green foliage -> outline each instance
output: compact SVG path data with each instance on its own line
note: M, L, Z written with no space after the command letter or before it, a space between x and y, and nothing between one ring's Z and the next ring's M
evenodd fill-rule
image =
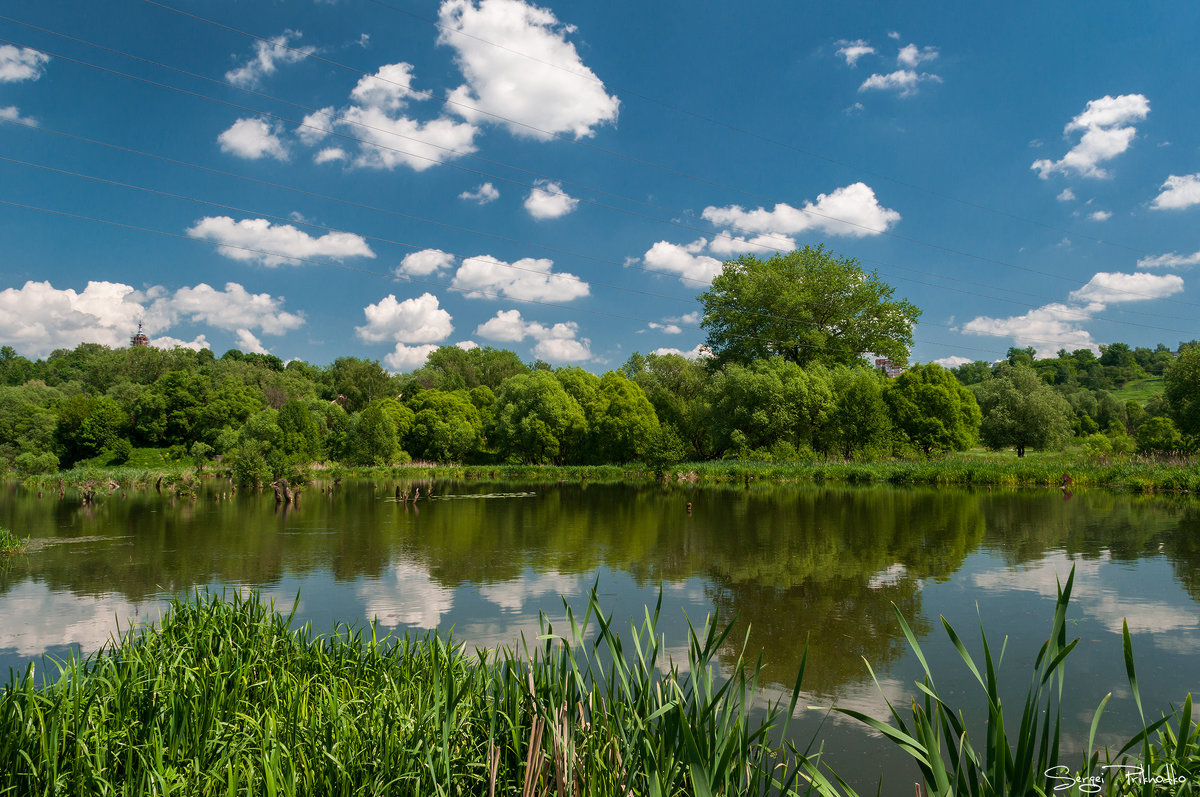
M496 438L502 454L516 461L534 464L550 463L561 464L569 461L571 453L580 449L587 433L587 423L583 410L552 372L535 370L529 373L511 377L502 384L496 396Z
M1162 417L1156 417L1148 420L1138 427L1135 434L1138 450L1145 453L1158 454L1164 454L1181 451L1184 447L1184 441L1174 422L1170 418Z
M31 452L25 452L15 456L14 465L19 473L29 475L53 473L59 471L60 463L58 457L50 452L35 453Z
M894 289L882 281L875 272L865 272L854 258L840 258L822 247L806 247L788 254L772 256L767 262L748 254L726 263L708 290L698 296L704 310L702 325L708 332L707 344L716 357L715 366L731 363L746 364L776 356L803 366L813 363L852 365L869 351L903 365L912 345L912 329L921 311L907 300L893 301Z
M395 421L385 412L382 402L375 402L368 406L354 418L347 437L346 458L351 464L366 465L389 465L401 458L401 450L399 445Z
M884 396L884 378L879 371L872 369L839 367L832 372L833 403L823 437L816 447L823 450L830 449L838 451L844 458L849 459L859 452L885 452L892 435L892 426Z
M26 545L12 531L5 527L0 526L0 556L13 554L18 552Z
M933 362L912 367L890 382L884 394L893 422L912 444L927 456L934 451L964 450L972 445L976 439L981 419L979 407L973 394L959 383L950 372Z
M980 436L985 445L992 449L1015 448L1018 456L1023 458L1027 447L1039 450L1061 448L1071 435L1071 407L1054 388L1042 381L1031 367L1024 366L1016 367L1004 365L1000 368L996 376L973 387L982 418Z
M440 462L464 462L481 447L483 440L483 423L479 412L466 390L448 391L425 391L418 394L409 405L415 414L408 440L412 453L418 458Z
M690 360L678 354L659 355L655 354L643 355L634 353L621 370L623 374L640 386L653 406L660 423L672 426L686 446L685 459L699 460L709 458L712 452L711 421L712 410L705 387L709 377L705 366L697 360Z
M348 403L346 409L351 413L360 411L372 402L393 395L391 380L377 361L348 357L342 357L335 360L325 374L326 388L324 397L332 401L343 395Z
M1182 434L1192 436L1200 436L1200 346L1193 345L1183 348L1176 359L1166 370L1164 376L1165 387L1164 395L1170 415Z
M712 429L716 449L744 456L746 450L766 449L782 441L796 449L812 449L816 433L825 426L826 420L833 407L833 396L828 371L816 363L805 370L779 356L742 366L733 363L713 375L706 391L712 407Z
M319 457L321 450L321 443L319 427L308 407L300 401L293 400L286 403L279 409L277 423L282 435L279 447L287 457L295 462L310 463Z

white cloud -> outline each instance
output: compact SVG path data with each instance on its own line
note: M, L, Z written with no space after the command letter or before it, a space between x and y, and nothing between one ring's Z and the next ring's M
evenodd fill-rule
M664 324L655 322L649 322L647 326L651 329L661 331L666 334L682 334L682 329L679 325L671 323Z
M491 182L485 182L473 191L465 191L459 194L458 198L470 201L474 201L480 205L485 205L499 198L500 193Z
M473 341L469 340L465 340L454 343L455 346L465 351L469 351L473 349L479 348L479 345Z
M524 202L524 207L534 219L547 219L560 217L573 211L578 204L579 200L570 196L563 191L560 184L546 180L537 180Z
M1098 346L1083 325L1111 304L1159 299L1183 291L1183 280L1176 275L1153 275L1140 272L1131 274L1099 272L1085 286L1070 293L1071 303L1051 303L1021 315L1006 318L976 317L962 326L961 331L970 334L1012 338L1018 347L1032 346L1043 356L1062 348L1073 350L1086 347L1098 352Z
M15 106L5 106L0 108L0 120L5 120L31 126L37 126L37 121L30 117L24 117L20 116L19 109Z
M265 348L261 342L249 329L243 328L238 328L235 332L236 336L235 341L236 348L246 353L269 354L269 351Z
M589 295L588 285L575 275L567 273L552 274L553 261L546 259L523 258L510 265L487 254L463 259L452 281L452 288L463 291L468 298L493 298L497 295L518 300L553 301L559 302L571 300Z
M890 38L894 40L898 40L901 38L901 34L896 31L891 31L886 35Z
M296 135L305 145L313 146L329 135L332 131L332 125L336 115L335 109L330 105L305 116L296 131Z
M279 335L302 326L305 322L301 315L283 311L284 297L273 297L268 293L252 294L238 283L227 282L223 290L217 290L202 282L193 288L183 287L171 295L161 289L149 291L156 296L147 311L147 327L155 320L166 327L173 326L180 318L195 323L204 323L229 331L258 329L267 334Z
M1150 300L1162 298L1181 292L1184 288L1183 279L1177 275L1157 275L1140 272L1130 274L1117 272L1109 273L1100 271L1085 286L1070 293L1070 298L1075 301L1105 305L1125 302Z
M505 124L513 134L545 139L554 134L570 134L578 138L590 136L595 126L617 121L619 99L606 93L602 81L583 63L574 45L565 38L576 29L560 23L551 11L516 0L482 0L478 5L472 0L444 0L438 13L442 29L437 42L451 46L467 83L452 91L450 110L473 122L487 120ZM493 119L477 111L502 117L512 122Z
M413 67L410 63L400 62L383 66L373 75L364 75L357 83L350 96L351 100L359 106L393 112L403 108L411 98L421 99L429 95L415 91L412 87L413 76Z
M385 576L373 581L363 581L356 587L356 591L365 608L365 617L370 621L377 620L382 627L410 626L426 629L437 628L443 615L449 613L453 606L454 590L438 584L423 567L400 560L391 567L390 579Z
M151 339L150 344L152 347L166 350L170 350L176 348L187 348L195 351L211 349L211 345L205 334L199 334L191 341L186 341L169 336L158 335Z
M219 253L232 259L244 261L257 261L266 266L274 266L295 261L291 258L329 258L340 261L348 257L376 257L362 236L344 232L330 232L315 238L291 225L273 224L266 219L245 219L238 221L226 216L204 217L185 232L191 237L217 243Z
M379 302L365 307L366 325L354 328L358 337L367 342L429 343L443 340L453 332L452 316L439 306L439 299L431 293L424 293L419 297L398 301L394 295L390 294Z
M1173 252L1166 254L1142 258L1137 261L1138 268L1179 268L1200 265L1200 250L1190 255L1182 255Z
M1098 210L1089 214L1089 218L1094 221L1106 221L1112 217L1112 212L1105 210Z
M644 263L649 269L677 274L684 280L693 280L708 283L722 270L723 262L717 259L700 253L708 246L708 240L703 237L692 243L684 246L663 241L656 242L643 256Z
M16 47L11 45L1 45L0 50L0 82L17 82L39 79L44 72L45 64L49 61L50 57L33 49Z
M397 343L394 350L384 357L384 363L394 372L404 372L414 370L424 365L430 353L441 347L437 344L429 344L410 346L403 343Z
M493 318L478 326L475 333L488 339L503 342L519 342L532 337L536 342L532 350L534 356L552 363L585 361L591 359L590 340L577 338L578 326L575 322L557 323L549 328L537 322L526 322L518 310L498 311Z
M82 293L71 289L55 289L51 283L29 281L21 288L10 288L0 291L0 341L30 356L41 357L58 348L72 348L83 342L93 342L112 347L125 347L139 320L144 320L152 345L162 348L181 346L196 349L210 347L204 334L199 335L190 342L160 334L182 320L201 323L227 330L258 328L269 334L281 334L304 324L303 316L282 311L283 299L264 294L252 295L237 283L228 283L223 291L217 291L205 284L181 288L172 294L158 285L142 293L125 284L90 280Z
M844 58L847 65L852 67L856 66L858 60L862 57L876 52L875 48L871 46L864 39L852 40L840 40L836 43L842 46L835 52Z
M764 254L769 256L774 252L790 252L796 248L796 242L792 237L775 234L761 234L749 239L743 236L735 236L728 234L714 236L709 246L709 251L713 254L721 256L735 255L748 252Z
M949 369L973 362L971 358L959 356L950 356L933 360L932 362L945 368Z
M347 160L348 155L344 150L339 147L329 147L321 150L314 156L314 163L319 164L330 162Z
M257 41L254 47L254 56L243 65L227 72L225 76L227 81L241 87L254 87L259 85L262 78L274 74L277 70L279 64L288 64L298 62L314 51L314 47L295 48L290 45L303 35L298 31L286 30L269 42Z
M692 360L703 358L709 358L713 356L711 351L705 344L699 344L689 351L685 351L675 348L666 347L655 349L652 353L660 356L671 354L679 355Z
M911 43L900 49L897 58L897 63L902 66L908 68L914 68L923 62L935 60L940 56L937 47L927 46L919 49L915 44Z
M343 112L343 124L352 126L354 136L364 141L354 162L356 166L387 170L403 165L418 171L422 171L444 162L475 151L474 138L478 131L474 125L443 118L422 122L403 116L393 118L382 107L352 106Z
M1076 196L1070 188L1066 188L1055 197L1059 201L1066 202L1075 200Z
M687 325L694 326L700 323L702 315L700 311L694 311L675 318L668 318L667 321L675 322Z
M405 256L397 270L397 275L424 276L429 275L452 266L455 259L454 255L438 249L427 249L411 253Z
M943 82L939 75L928 73L918 73L914 70L908 69L902 69L891 73L885 74L874 73L861 84L858 91L862 92L872 90L895 91L902 97L906 97L916 93L921 82Z
M1145 119L1150 110L1148 98L1140 94L1109 96L1087 102L1087 108L1064 127L1064 136L1078 130L1084 131L1080 142L1059 161L1039 159L1030 166L1044 179L1057 172L1065 174L1072 172L1085 177L1102 178L1110 175L1098 165L1110 160L1126 151L1136 134L1136 128L1128 123Z
M1161 187L1161 192L1152 202L1151 207L1155 209L1184 209L1200 203L1200 173L1182 176L1170 175Z
M218 136L221 151L246 159L258 159L270 157L283 161L288 159L288 154L279 135L279 127L268 124L264 119L250 118L244 118L236 120L233 125Z
M829 194L819 194L816 203L808 202L799 209L785 203L779 203L770 211L763 208L748 211L737 205L720 208L709 206L703 211L702 217L716 225L736 228L745 231L778 235L789 235L815 229L828 234L858 237L880 234L902 218L898 212L880 205L872 188L861 182L836 189Z

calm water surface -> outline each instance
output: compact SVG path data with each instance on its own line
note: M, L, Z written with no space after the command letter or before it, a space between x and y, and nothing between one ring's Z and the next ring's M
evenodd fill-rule
M340 621L370 621L395 632L435 629L473 645L508 644L537 632L539 611L562 618L562 595L579 608L595 583L609 612L638 619L663 589L662 630L678 659L686 660L685 614L699 624L712 613L737 625L723 659L733 662L749 628L751 653L765 649L769 699L789 691L808 643L805 706L844 705L884 717L887 699L904 706L921 672L896 623L893 603L919 634L941 690L981 716L977 687L945 638L938 616L945 616L976 651L980 618L992 639L1009 638L1002 672L1014 688L1008 702L1019 704L1038 648L1047 635L1057 583L1075 565L1076 581L1069 633L1082 639L1069 664L1066 749L1082 753L1092 712L1105 693L1114 692L1101 727L1109 741L1126 738L1140 727L1130 701L1120 653L1121 622L1129 619L1145 703L1154 714L1200 689L1200 501L1096 492L800 487L742 490L581 485L439 483L416 505L396 502L393 482L347 482L327 494L314 484L296 508L282 512L269 494L224 495L210 483L195 500L159 496L153 489L109 496L93 507L8 486L0 499L0 524L33 539L32 551L0 566L0 673L74 650L95 651L118 627L159 618L165 597L199 588L257 588L289 608L299 591L299 617L325 629ZM808 708L797 714L800 738L820 734L832 763L853 783L871 792L882 775L885 793L910 794L916 769L856 724ZM875 668L882 691L870 680L863 658Z

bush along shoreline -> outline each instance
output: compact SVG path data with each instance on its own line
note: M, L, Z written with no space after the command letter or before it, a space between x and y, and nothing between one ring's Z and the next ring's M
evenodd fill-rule
M760 666L740 656L723 680L716 676L716 655L732 629L714 622L689 630L687 668L666 660L665 641L656 629L661 602L623 635L603 612L593 590L588 609L578 621L566 603L565 633L556 633L544 616L533 646L472 651L434 635L378 638L374 626L341 626L325 636L300 626L257 596L199 594L173 602L160 624L126 632L97 654L59 664L57 677L13 676L0 695L0 794L441 795L853 795L850 785L821 762L817 740L801 751L786 732L801 693L803 662L789 700L756 710ZM1200 728L1193 720L1190 694L1179 712L1149 723L1116 753L1091 749L1107 696L1095 712L1083 757L1060 749L1059 698L1071 649L1064 630L1074 572L1060 591L1049 638L1041 650L1021 716L1006 715L998 697L995 652L983 636L983 660L976 662L948 623L945 631L986 694L989 717L983 745L970 737L963 715L937 690L916 638L900 613L897 619L927 673L908 720L892 706L892 723L835 708L875 729L909 754L927 795L1094 794L1098 783L1110 794L1190 794L1200 787ZM1130 688L1143 716L1127 627L1123 652ZM1116 767L1140 767L1140 779Z

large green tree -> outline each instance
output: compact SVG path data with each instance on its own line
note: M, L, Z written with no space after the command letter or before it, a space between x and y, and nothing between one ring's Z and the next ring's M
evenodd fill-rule
M921 311L907 300L893 300L894 289L872 272L864 272L856 259L839 257L821 246L805 248L764 261L749 254L727 262L709 289L698 297L704 308L703 326L708 332L707 344L715 356L715 367L730 362L745 364L777 355L802 366L812 363L852 365L868 352L905 364L912 342L912 328Z
M935 363L929 363L912 367L890 382L884 396L891 412L893 422L912 444L927 455L935 451L964 450L972 445L976 438L981 420L979 407L973 394L948 371Z
M1171 416L1179 430L1185 435L1200 436L1200 345L1183 345L1178 356L1165 371L1165 398Z
M991 449L1015 448L1018 457L1023 457L1027 448L1038 450L1061 448L1071 435L1071 423L1074 413L1070 404L1052 387L1041 379L1031 367L1001 365L996 376L973 387L982 417L980 435L984 444Z

